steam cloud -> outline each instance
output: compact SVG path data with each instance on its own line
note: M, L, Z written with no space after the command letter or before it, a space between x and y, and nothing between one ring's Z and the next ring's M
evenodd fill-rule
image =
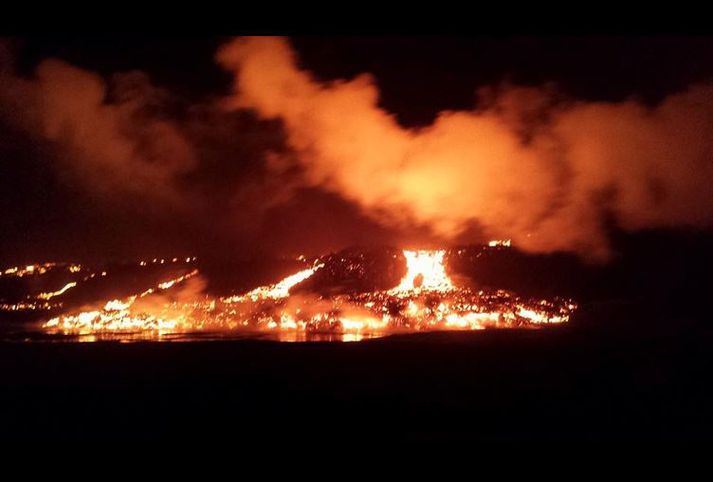
M228 101L233 109L254 109L264 118L282 120L307 184L333 191L360 205L366 213L387 224L424 223L445 237L455 237L475 222L491 236L512 238L519 247L536 252L571 250L595 258L606 258L610 252L604 225L607 217L626 230L681 226L710 227L713 221L713 86L697 84L651 108L633 101L618 103L562 101L548 88L509 87L481 91L480 106L470 111L441 112L430 126L407 130L378 105L379 92L374 79L366 73L351 80L320 82L298 66L295 52L284 38L239 38L224 46L217 54L218 63L235 73L234 95Z
M196 163L195 154L175 123L152 113L152 104L161 97L161 92L151 85L144 74L136 72L116 76L109 86L98 74L77 68L60 60L51 59L43 61L37 68L34 79L24 79L6 71L0 73L0 113L39 138L55 144L66 155L58 156L69 163L65 167L95 192L146 197L172 203L178 195L175 183L177 176L190 170Z
M29 75L19 74L14 64L14 50L0 39L0 149L21 140L24 149L33 150L19 161L9 158L6 162L22 162L29 157L42 169L46 165L52 167L67 192L64 197L89 198L85 212L75 212L79 220L73 225L82 227L82 217L94 216L121 227L122 239L100 240L90 221L86 226L88 243L101 243L101 250L110 252L113 243L128 256L142 256L140 244L155 255L167 251L152 251L151 241L182 253L199 254L200 250L250 250L261 234L264 212L291 197L289 176L265 175L265 158L284 149L282 134L277 123L260 121L250 112L228 112L209 99L190 103L152 84L147 74L137 71L114 74L108 78L57 59L43 59ZM50 211L58 207L49 203L41 209ZM201 246L191 245L191 239L201 240Z
M399 125L394 116L379 106L379 89L368 73L349 80L321 82L299 67L295 51L283 38L236 38L217 52L217 63L234 73L234 92L224 104L206 103L186 107L180 117L164 107L171 94L152 85L145 74L136 71L107 79L54 58L41 62L31 79L14 74L10 52L0 43L0 119L61 150L62 169L90 191L116 199L134 198L160 205L189 207L213 225L216 204L228 221L217 231L230 231L229 223L259 226L256 212L287 201L295 185L334 193L359 206L363 213L392 229L428 226L439 238L456 239L475 226L495 238L512 238L516 245L532 252L574 251L592 258L605 259L610 253L606 224L610 219L627 231L663 227L709 228L713 223L713 86L701 84L670 96L652 108L633 100L616 103L565 100L551 89L507 86L480 90L478 106L468 111L443 111L426 128L410 129ZM256 113L262 121L244 120Z

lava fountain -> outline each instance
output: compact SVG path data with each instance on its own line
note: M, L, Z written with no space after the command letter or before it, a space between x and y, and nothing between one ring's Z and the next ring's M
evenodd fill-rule
M422 291L436 291L447 292L455 289L455 287L446 273L444 264L445 250L430 251L424 250L416 251L404 250L403 254L406 260L407 266L407 272L397 287L389 291L395 295L408 293L415 290Z

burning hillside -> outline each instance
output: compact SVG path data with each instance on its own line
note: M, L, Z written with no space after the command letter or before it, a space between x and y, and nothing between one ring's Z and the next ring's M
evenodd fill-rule
M547 324L566 322L576 306L571 300L524 297L503 289L475 288L455 283L448 272L447 250L388 250L367 252L355 250L325 256L309 261L301 257L304 268L273 284L226 296L207 294L199 269L185 269L177 276L164 280L138 293L74 310L59 310L59 314L41 322L42 330L49 336L83 341L106 340L172 340L196 337L267 336L287 341L318 340L322 339L352 341L389 334L441 330L477 330L491 328L536 327ZM485 250L505 249L501 243L481 248ZM57 298L75 285L64 287L56 293Z

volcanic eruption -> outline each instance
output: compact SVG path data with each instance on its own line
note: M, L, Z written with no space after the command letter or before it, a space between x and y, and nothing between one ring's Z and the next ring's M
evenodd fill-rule
M324 445L373 447L382 440L389 451L414 444L426 454L429 443L469 448L478 442L552 446L557 441L675 442L712 439L713 349L709 301L713 265L713 38L478 37L243 37L116 34L85 37L71 33L0 39L0 359L0 437L13 440L67 440L73 449L80 440L153 440L152 449L186 439L186 445L243 441L248 449L309 446L311 458L321 460Z
M146 213L152 210L183 235L174 218L187 220L191 235L171 236L201 245L204 239L221 239L232 251L235 238L260 248L275 237L284 248L296 239L279 231L286 225L309 245L343 220L329 203L344 203L353 219L390 239L390 246L447 246L494 237L482 249L511 249L511 242L524 252L542 254L569 252L600 262L612 256L609 223L626 232L650 228L710 227L713 217L710 131L713 91L710 85L693 85L650 106L634 101L607 103L569 100L544 87L502 86L479 90L477 104L470 109L439 111L428 125L408 126L382 104L378 78L368 73L329 80L308 68L287 38L236 38L219 47L215 55L216 66L230 74L231 85L218 100L199 104L171 102L169 93L152 85L146 75L134 72L108 80L58 59L40 61L31 79L19 74L11 63L0 71L0 118L31 139L48 143L66 174L108 204L112 216L123 205L132 225L153 226ZM196 264L128 293L113 293L80 306L64 301L82 291L87 281L107 274L104 269L78 273L38 292L1 301L4 311L47 313L41 328L50 334L109 337L132 336L165 338L184 333L288 333L295 338L323 334L365 336L440 329L533 326L567 321L576 303L554 297L530 297L512 290L463 282L448 269L453 249L406 249L374 259L318 254L354 243L358 233L313 251L292 274L267 285L218 293L205 289L205 273ZM213 157L241 150L229 142L247 125L253 128L238 144L259 139L239 169ZM50 263L7 268L3 276L42 276L71 268ZM369 285L369 275L394 271L390 259L406 268L400 277ZM235 169L237 179L217 190L213 184ZM309 212L310 203L319 205L319 213Z
M246 293L220 297L193 293L191 297L166 297L172 289L180 293L181 287L199 275L198 268L135 295L108 301L95 308L74 313L64 313L43 323L42 329L52 335L97 339L180 339L198 334L270 336L283 340L316 340L323 339L352 341L389 334L438 330L531 327L566 322L576 305L572 300L523 298L507 290L476 290L455 285L448 273L445 261L447 250L403 250L401 258L393 261L405 263L405 274L396 287L386 290L350 290L326 295L308 291L294 292L296 288L330 265L329 269L353 268L363 261L341 257L321 257L312 261L311 265L273 284L255 288Z

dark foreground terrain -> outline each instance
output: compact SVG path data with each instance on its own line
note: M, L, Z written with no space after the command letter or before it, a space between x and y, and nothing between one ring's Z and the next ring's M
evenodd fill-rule
M707 329L659 325L643 331L639 325L604 329L573 325L540 330L423 334L353 343L315 343L293 344L254 340L198 343L91 343L87 344L7 343L0 346L0 407L3 413L0 434L5 438L168 438L174 441L218 437L240 442L274 438L300 440L318 437L383 440L383 436L410 441L489 440L501 441L639 439L694 440L713 439L713 383L713 336Z

